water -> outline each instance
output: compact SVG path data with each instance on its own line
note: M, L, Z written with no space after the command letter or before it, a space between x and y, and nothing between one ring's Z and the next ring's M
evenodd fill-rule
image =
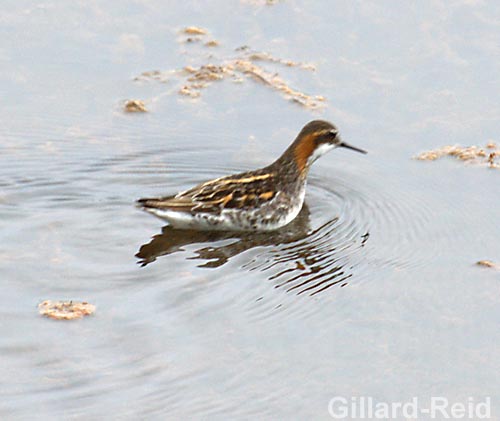
M445 396L452 402L491 396L493 416L500 414L499 271L474 266L480 258L500 262L499 172L447 160L428 163L409 159L420 151L448 144L485 144L488 139L499 141L499 66L500 7L492 2L429 2L412 5L389 2L282 2L269 6L257 1L234 2L228 19L226 3L136 1L123 3L6 2L1 13L0 194L2 295L0 349L0 414L3 419L81 419L90 417L119 419L240 418L329 419L328 404L333 397L370 396L381 402L405 401L417 395L425 406L432 396ZM324 117L338 125L345 140L370 152L366 156L339 149L318 160L310 173L306 207L292 226L271 235L230 235L175 231L134 207L135 198L177 192L207 179L268 164L284 150L307 120ZM329 99L324 110L308 111L257 82L215 82L196 100L176 95L180 78L171 75L165 83L132 79L148 69L170 70L236 55L234 48L244 45L282 58L315 63L317 72L272 65L292 87ZM55 322L38 316L36 305L46 299L86 300L98 306L95 316L77 322ZM221 46L213 49L182 43L178 30L190 24L207 28ZM122 114L123 99L145 99L149 114Z

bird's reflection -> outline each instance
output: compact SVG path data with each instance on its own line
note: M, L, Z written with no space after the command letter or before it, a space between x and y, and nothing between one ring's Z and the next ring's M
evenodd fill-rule
M268 279L273 281L275 287L299 294L306 293L314 295L336 284L345 285L352 274L347 273L343 263L343 257L352 246L361 244L361 235L358 241L338 235L338 218L334 217L313 231L310 225L310 213L306 203L303 208L295 220L286 226L276 231L256 233L249 233L184 230L175 229L168 225L163 227L161 233L154 236L150 242L141 246L136 256L140 265L145 266L155 261L158 257L182 251L184 246L199 244L201 247L196 250L190 259L203 261L198 267L216 268L225 264L233 257L255 247L273 246L272 249L267 248L263 253L245 265L246 270L259 270L268 272ZM214 244L227 239L220 245Z
M199 267L218 267L224 264L231 258L253 247L283 244L290 243L307 237L310 227L310 213L308 207L305 203L303 208L294 221L279 230L259 233L203 231L176 229L169 225L164 226L161 233L154 236L150 242L141 246L136 256L141 260L137 261L142 267L155 261L157 257L174 253L178 251L183 251L182 246L194 244L212 243L222 240L235 240L228 244L216 247L211 246L199 248L196 252L196 256L192 258L207 261Z

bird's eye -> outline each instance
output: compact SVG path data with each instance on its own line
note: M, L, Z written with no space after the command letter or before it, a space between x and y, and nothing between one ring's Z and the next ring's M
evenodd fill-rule
M329 135L332 139L335 139L336 135L337 137L338 131L334 130L330 130Z

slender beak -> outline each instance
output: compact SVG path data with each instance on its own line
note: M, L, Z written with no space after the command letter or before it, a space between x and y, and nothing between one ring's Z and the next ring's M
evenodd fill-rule
M364 154L367 154L367 151L364 150L353 146L343 141L337 146L353 150Z

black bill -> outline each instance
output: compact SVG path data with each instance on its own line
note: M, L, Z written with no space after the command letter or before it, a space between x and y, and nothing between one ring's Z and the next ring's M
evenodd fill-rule
M364 150L353 146L349 144L342 141L339 145L341 147L343 147L349 149L365 154L367 154L367 151Z

